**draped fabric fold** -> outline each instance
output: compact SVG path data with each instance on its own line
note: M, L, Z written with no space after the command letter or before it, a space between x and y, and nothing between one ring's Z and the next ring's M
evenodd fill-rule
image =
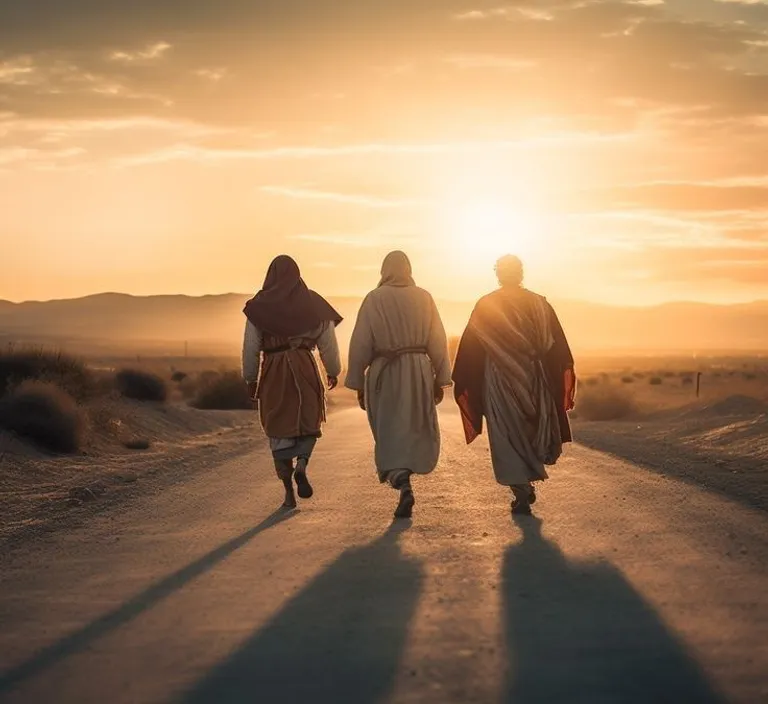
M556 315L546 299L522 288L504 288L481 299L475 308L459 346L453 373L454 393L460 409L467 442L471 444L483 431L484 419L488 424L495 465L518 465L500 473L519 479L517 483L546 478L544 466L554 464L561 454L563 443L572 440L567 412L573 391L573 358Z

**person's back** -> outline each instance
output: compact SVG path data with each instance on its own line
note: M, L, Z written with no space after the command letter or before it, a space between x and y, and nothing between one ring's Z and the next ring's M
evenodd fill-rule
M283 482L285 493L284 508L296 507L292 478L296 481L299 498L311 498L313 490L307 478L307 467L325 419L325 388L312 350L317 348L326 371L329 388L335 388L341 366L334 328L342 321L341 317L321 296L307 288L293 259L284 255L275 259L270 265L263 287L245 307L246 322L243 345L243 376L248 384L250 396L258 403L262 427L268 437L278 477Z
M341 372L334 332L335 323L325 321L314 329L293 335L278 335L267 332L262 333L261 350L263 357L261 368L262 383L259 392L259 407L263 426L271 437L284 438L302 437L317 434L319 425L326 420L325 392L314 353L316 348L324 363L330 366L330 373L334 378Z
M369 318L373 337L373 345L376 350L389 350L405 346L426 348L429 342L433 317L433 299L427 291L414 285L405 287L382 286L369 293L366 299L367 314Z
M522 264L515 256L501 259L496 269L502 288L480 299L460 343L453 374L456 399L461 411L468 442L472 442L482 431L483 419L487 421L493 467L498 483L511 487L515 495L514 511L528 513L536 497L532 482L547 479L546 465L553 465L560 456L563 442L571 441L567 412L572 406L575 382L571 352L554 310L545 298L522 287Z
M450 369L445 332L431 294L414 285L407 256L397 251L385 258L380 285L366 297L361 307L350 344L349 365L346 386L357 391L360 404L367 412L376 445L375 458L380 482L387 482L402 493L396 516L409 517L414 501L410 480L411 474L428 474L435 468L439 454L440 441L435 402L442 399L442 387L450 385Z

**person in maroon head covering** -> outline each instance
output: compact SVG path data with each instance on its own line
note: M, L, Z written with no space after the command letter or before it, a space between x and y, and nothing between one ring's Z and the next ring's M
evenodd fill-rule
M298 496L308 500L314 493L307 476L307 465L326 418L325 392L326 388L313 352L317 348L325 371L328 389L336 388L341 370L340 356L335 331L342 318L326 300L305 285L295 260L282 254L270 264L262 289L245 306L246 323L243 350L243 376L249 387L249 393L258 407L262 425L269 439L277 473L285 488L284 508L296 508L292 479L296 481Z

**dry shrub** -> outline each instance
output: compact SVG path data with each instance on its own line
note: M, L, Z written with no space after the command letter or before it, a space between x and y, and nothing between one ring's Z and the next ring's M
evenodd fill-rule
M175 371L171 376L171 380L175 383L180 383L187 379L188 375L186 372L180 371Z
M23 382L0 400L0 425L24 438L49 451L64 453L74 453L80 449L84 433L84 423L82 414L75 400L65 391L54 384L31 380Z
M126 449L135 450L147 450L150 448L151 444L148 439L140 438L135 438L126 440L123 444Z
M117 373L115 379L116 386L120 394L126 398L141 401L165 402L167 398L167 389L164 379L154 374L142 371L130 369L124 369Z
M214 382L218 379L222 372L208 369L210 370L201 371L198 375L198 383L201 385L206 385Z
M620 380L625 384L630 384L634 383L635 379L634 377L630 376L625 376Z
M0 353L0 396L10 391L15 386L29 380L34 380L54 384L77 399L85 399L97 391L93 374L81 359L63 352L38 348L16 348L10 347Z
M239 372L229 371L217 374L214 379L208 375L200 381L200 387L191 403L193 407L205 410L238 410L253 409L253 404L248 393L247 386Z
M684 377L682 380L682 385L687 386L687 385L691 385L694 383L694 379L691 377Z
M649 384L653 386L658 386L663 384L663 380L661 377L655 376L656 377L651 377L649 381Z
M585 380L585 384L588 386L596 386L600 384L600 378L598 377L590 377Z
M590 421L599 421L620 420L633 416L637 411L637 406L633 396L626 390L619 387L601 386L602 387L586 388L577 396L576 409L579 418Z

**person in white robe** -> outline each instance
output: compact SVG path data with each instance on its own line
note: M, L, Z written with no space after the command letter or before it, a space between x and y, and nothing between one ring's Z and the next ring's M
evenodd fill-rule
M437 466L440 450L440 433L436 405L442 401L445 388L451 386L451 373L446 333L434 300L427 291L415 285L409 259L402 251L388 254L382 265L380 284L363 301L351 339L346 386L357 391L359 404L367 413L375 444L375 462L380 482L388 483L401 493L395 514L399 518L410 518L415 501L411 480L411 474L427 475Z

